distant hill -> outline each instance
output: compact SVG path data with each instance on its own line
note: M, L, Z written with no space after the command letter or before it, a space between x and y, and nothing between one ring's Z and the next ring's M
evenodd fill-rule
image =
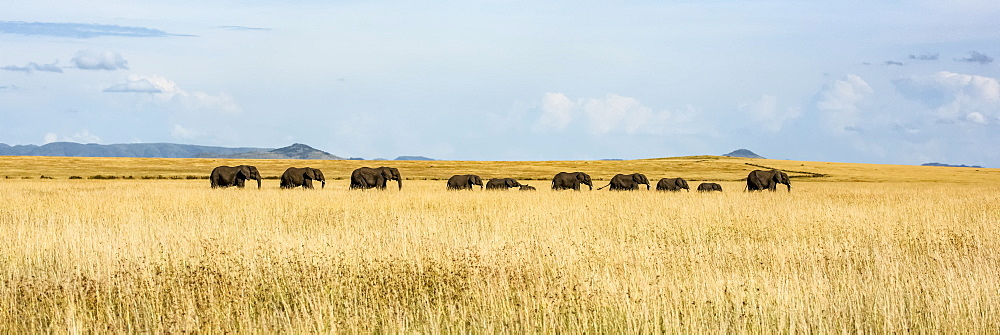
M928 166L949 167L960 167L979 168L984 168L981 166L977 166L957 165L953 165L935 162L930 162L932 163L927 163L920 165L923 166Z
M315 159L332 160L345 159L317 149L304 144L296 143L284 148L255 148L249 147L233 148L165 143L143 143L121 144L85 144L69 142L53 142L41 146L33 145L19 145L11 146L0 142L0 156L55 156L78 157L130 157L153 158L224 158L247 159Z
M722 155L724 156L731 157L748 158L765 159L765 157L760 156L747 149L739 149L734 151L727 154Z
M431 161L435 160L435 159L422 156L398 156L395 160L419 161Z
M224 155L217 155L206 153L198 156L201 158L224 158L247 159L308 159L331 160L340 160L345 158L336 156L324 151L316 149L304 144L296 143L286 147L271 150L263 149L265 150Z
M249 152L266 151L272 149L262 148L233 148L163 143L143 143L121 144L85 144L69 142L53 142L43 145L19 145L11 146L0 142L0 156L57 156L80 157L134 157L157 158L193 158L204 154L225 155L232 155Z

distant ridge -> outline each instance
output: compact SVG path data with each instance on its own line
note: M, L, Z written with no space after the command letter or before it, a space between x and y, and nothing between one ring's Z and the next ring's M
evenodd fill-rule
M760 156L747 149L738 149L734 151L727 154L725 154L722 156L733 157L746 158L765 159L765 157Z
M431 161L435 160L435 159L422 156L399 156L394 160L399 160L420 161Z
M79 157L132 157L155 158L192 158L208 153L216 155L232 155L241 153L272 150L265 148L233 148L163 143L147 143L113 144L104 145L100 144L85 144L69 142L54 142L42 145L19 145L11 146L0 142L0 156L56 156Z
M954 165L935 162L930 162L932 163L927 163L920 165L923 166L927 166L948 167L958 167L977 168L984 168L981 166L976 166L958 165Z
M324 151L316 149L304 144L296 143L286 147L264 151L246 152L227 155L221 155L203 154L198 157L203 158L224 158L247 159L308 159L331 160L340 160L345 158L336 156Z
M345 159L321 150L316 149L304 144L296 143L286 147L276 149L270 148L255 148L249 147L233 148L165 143L143 143L121 144L85 144L69 142L53 142L43 145L19 145L11 146L0 142L0 156L54 156L77 157L127 157L150 158L223 158L246 159L313 159L334 160Z

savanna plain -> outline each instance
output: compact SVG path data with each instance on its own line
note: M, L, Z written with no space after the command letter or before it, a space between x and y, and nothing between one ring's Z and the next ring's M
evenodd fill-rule
M699 156L629 161L498 162L395 162L19 157L0 157L0 296L0 333L162 332L535 333L746 333L839 332L1000 333L1000 169L953 168L762 160ZM587 171L601 187L616 173L644 172L653 182L664 177L684 177L694 189L702 180L721 183L722 193L634 191L550 191L549 180L559 171ZM265 177L277 177L287 166L322 168L328 180L325 190L280 190L276 179L265 179L263 188L211 189L206 178L214 165L255 164ZM366 164L397 166L405 179L402 189L348 191L349 171ZM445 181L452 173L514 178L537 187L539 191L445 191ZM741 179L760 166L784 169L792 178L792 191L746 193ZM88 179L97 175L120 179Z

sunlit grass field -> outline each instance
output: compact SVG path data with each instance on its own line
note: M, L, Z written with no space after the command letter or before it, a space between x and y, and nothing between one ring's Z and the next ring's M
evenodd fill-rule
M0 157L0 252L0 333L74 332L504 332L669 333L768 332L1000 332L1000 170L756 160L701 156L637 161L503 162L244 161L102 158ZM141 176L204 177L216 165L256 164L264 176L279 176L286 166L322 168L329 180L325 190L279 190L277 180L265 180L263 188L211 190L207 179L143 180ZM595 178L595 189L616 173L643 172L654 182L663 177L684 177L694 189L702 179L721 183L723 193L634 191L552 192L548 180L558 171L586 171ZM444 180L451 174L520 178L539 188L538 192L445 191ZM362 166L398 166L405 178L402 191L348 191L349 171ZM759 165L792 171L793 192L744 193L740 179ZM131 176L137 179L91 180L94 175Z

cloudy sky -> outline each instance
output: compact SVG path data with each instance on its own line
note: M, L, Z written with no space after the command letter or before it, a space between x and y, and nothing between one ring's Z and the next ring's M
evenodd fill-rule
M895 164L935 162L1000 166L1000 23L1000 6L994 1L581 1L341 1L318 4L314 1L91 1L71 6L62 1L0 1L0 142L14 145L69 141L92 143L166 142L228 146L282 147L298 141L338 155L370 158L421 155L442 159L503 160L625 159L725 153L743 147L769 158Z

